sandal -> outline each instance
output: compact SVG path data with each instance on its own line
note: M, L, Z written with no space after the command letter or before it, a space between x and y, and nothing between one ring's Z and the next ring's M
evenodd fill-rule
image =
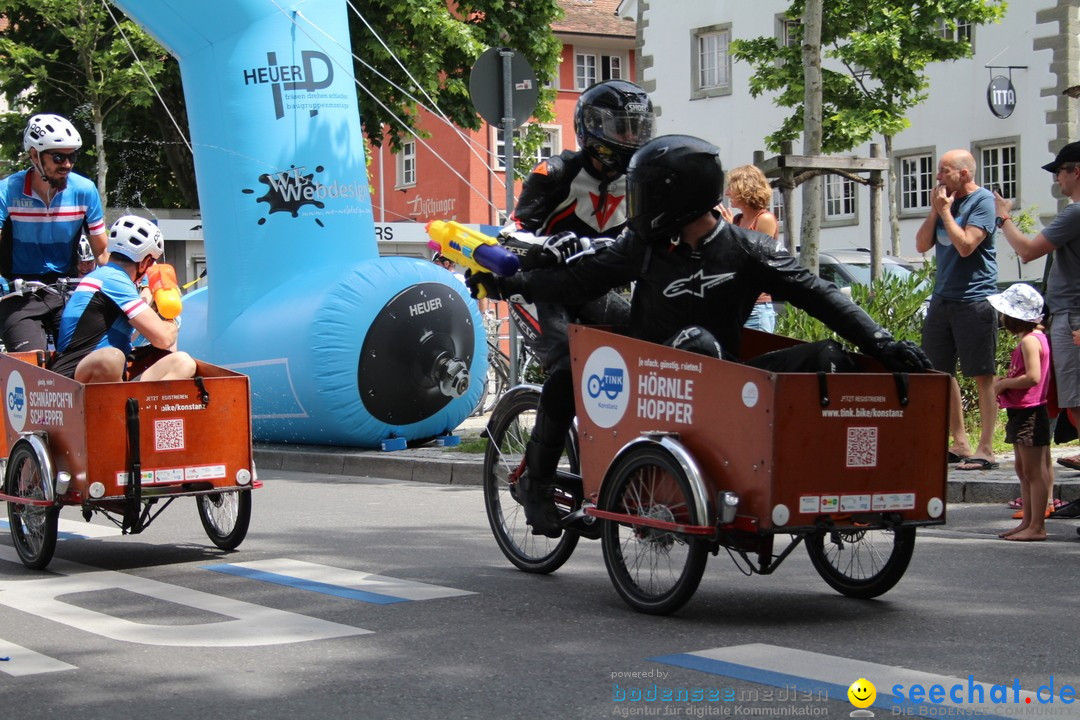
M1018 497L1013 500L1007 503L1007 507L1011 509L1018 510L1022 509L1023 505L1022 497Z
M1055 512L1055 508L1048 505L1045 511L1045 518L1050 518L1053 513ZM1012 519L1023 519L1023 510L1019 510L1012 515Z

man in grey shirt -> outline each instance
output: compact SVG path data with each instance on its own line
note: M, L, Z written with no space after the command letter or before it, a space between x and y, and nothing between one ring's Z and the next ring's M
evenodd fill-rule
M1052 315L1050 330L1051 351L1057 391L1057 404L1063 410L1069 409L1076 420L1080 420L1080 331L1080 281L1080 142L1072 142L1061 148L1054 161L1042 167L1054 175L1062 194L1072 201L1041 232L1031 238L1024 235L1011 220L1012 201L995 194L996 223L1021 260L1026 263L1053 252L1046 290L1046 302ZM1058 459L1059 463L1071 469L1080 469L1080 456Z

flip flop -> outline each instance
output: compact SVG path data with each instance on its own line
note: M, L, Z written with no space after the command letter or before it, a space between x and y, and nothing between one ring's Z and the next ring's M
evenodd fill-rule
M963 461L963 458L959 455L951 451L947 451L947 464L955 464Z
M1080 456L1069 456L1056 459L1057 464L1072 470L1080 470Z
M1048 506L1045 511L1045 518L1052 518L1056 516L1061 517L1068 517L1063 515L1058 516L1056 512L1052 508ZM1020 510L1012 515L1012 519L1023 519L1023 510Z
M982 458L971 457L962 459L960 463L955 468L956 470L963 471L988 470L999 468L999 463ZM961 467L964 465L973 465L976 467Z
M1007 507L1011 509L1018 510L1022 509L1023 505L1022 497L1019 497L1007 503Z

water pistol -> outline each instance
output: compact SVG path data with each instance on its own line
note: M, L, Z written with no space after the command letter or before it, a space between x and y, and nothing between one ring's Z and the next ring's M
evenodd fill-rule
M520 268L519 257L501 246L496 239L454 221L433 220L427 224L426 231L431 239L427 245L450 259L456 264L473 272L488 272L504 277L514 275Z
M157 311L164 319L171 320L179 316L182 310L182 303L179 287L174 268L170 264L155 263L149 270L147 276L149 285Z

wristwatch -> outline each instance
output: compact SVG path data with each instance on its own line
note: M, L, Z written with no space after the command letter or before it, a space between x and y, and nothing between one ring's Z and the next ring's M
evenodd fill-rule
M1011 217L1007 216L1003 217L998 216L995 220L995 228L1001 228L1006 221L1011 220Z

